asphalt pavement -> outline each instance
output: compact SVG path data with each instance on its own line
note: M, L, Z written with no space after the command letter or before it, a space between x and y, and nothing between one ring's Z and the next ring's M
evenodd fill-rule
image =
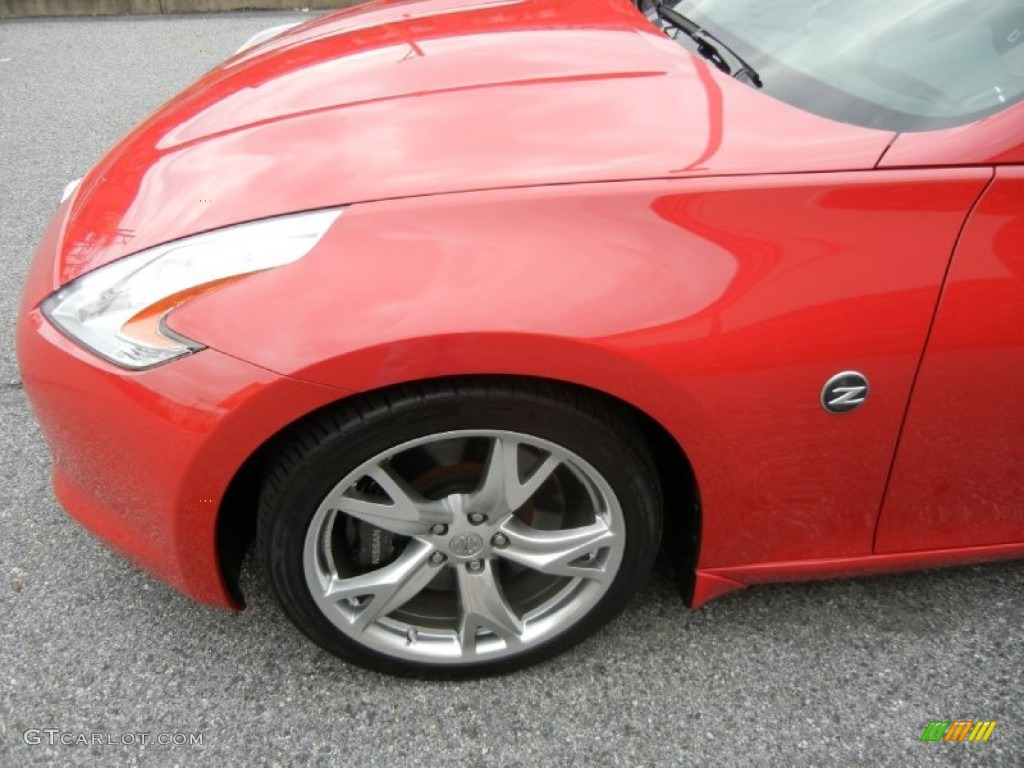
M689 613L676 597L668 573L660 569L624 615L594 639L548 663L497 679L451 683L399 680L347 666L307 642L272 604L263 577L252 562L243 573L249 608L238 615L199 606L122 561L65 515L49 489L49 454L21 389L13 348L15 317L26 267L65 182L81 174L140 119L260 29L302 18L302 14L257 14L0 22L0 642L0 768L40 765L110 765L557 766L807 766L1024 765L1022 610L1024 606L1024 566L1021 562L869 579L751 588ZM923 743L918 740L930 720L991 719L999 722L987 743Z

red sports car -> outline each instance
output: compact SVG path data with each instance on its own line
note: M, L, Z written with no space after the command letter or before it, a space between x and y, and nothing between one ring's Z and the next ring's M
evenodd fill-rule
M747 584L892 571L1024 556L1024 349L1024 14L1018 0L909 0L905 2L687 0L635 7L626 0L386 0L316 19L243 49L147 119L69 190L41 243L25 289L17 346L26 388L53 452L56 495L74 517L140 565L199 601L239 609L239 563L253 539L277 600L299 628L327 650L361 665L420 674L479 674L523 666L574 644L609 620L636 594L660 547L677 567L683 596L692 607Z

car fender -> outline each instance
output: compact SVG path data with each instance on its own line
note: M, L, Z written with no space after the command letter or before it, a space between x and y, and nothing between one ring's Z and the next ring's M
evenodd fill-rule
M868 556L902 419L954 243L968 211L992 176L988 168L935 171L874 171L546 186L430 196L351 205L308 257L286 267L255 275L182 306L168 317L175 332L286 376L357 392L439 376L502 374L543 377L585 386L627 401L666 428L692 463L703 506L700 565L713 569L748 562ZM821 405L821 389L838 371L864 371L872 385L867 405L841 417Z

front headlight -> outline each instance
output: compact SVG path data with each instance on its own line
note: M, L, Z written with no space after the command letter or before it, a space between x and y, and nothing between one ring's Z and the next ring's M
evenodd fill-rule
M340 208L283 216L225 228L161 245L118 260L79 277L48 297L40 306L45 316L71 339L120 367L140 371L202 349L202 345L184 338L167 328L164 319L174 308L206 292L253 273L294 262L308 253L342 212Z
M265 29L251 37L245 42L235 51L235 55L265 42L304 22L294 22Z

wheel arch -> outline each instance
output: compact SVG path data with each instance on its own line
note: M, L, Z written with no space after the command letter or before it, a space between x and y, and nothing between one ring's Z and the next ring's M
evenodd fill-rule
M240 584L241 569L255 539L261 480L279 445L325 410L335 408L341 403L349 403L419 384L440 381L478 383L482 381L529 380L574 391L599 400L631 421L639 428L654 460L663 496L663 537L661 551L675 573L681 596L688 605L692 603L701 527L701 510L699 489L692 463L677 439L659 420L637 405L600 389L556 378L510 374L462 374L410 380L352 394L314 410L293 421L269 437L245 460L232 477L221 500L217 515L215 539L217 559L224 584L240 606L246 604Z

